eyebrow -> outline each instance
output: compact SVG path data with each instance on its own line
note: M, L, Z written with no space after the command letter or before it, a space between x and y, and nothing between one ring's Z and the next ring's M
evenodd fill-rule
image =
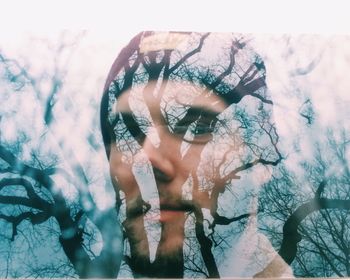
M187 125L195 121L195 120L199 120L200 118L204 118L208 120L213 120L222 112L211 110L211 109L207 107L197 106L191 106L187 111L184 117L176 123L175 127L178 127Z
M192 123L200 119L209 122L216 120L216 117L223 111L213 110L207 106L194 105L196 106L189 106L189 108L186 112L183 118L178 121L175 125L174 129L185 126L189 126ZM132 135L139 143L141 146L146 136L140 128L140 124L136 121L135 116L131 111L119 111L126 126Z

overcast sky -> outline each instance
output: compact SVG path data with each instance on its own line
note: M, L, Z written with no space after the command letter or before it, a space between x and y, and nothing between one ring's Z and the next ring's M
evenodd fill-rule
M58 28L85 28L109 31L113 30L125 33L148 29L234 31L248 32L246 31L263 32L342 33L350 34L350 20L347 13L347 1L343 0L328 1L320 0L310 0L306 1L298 0L288 1L274 0L254 1L250 0L240 1L235 0L203 1L194 0L190 1L183 0L171 1L152 0L144 1L129 0L125 1L85 1L81 0L69 1L65 0L57 1L34 0L32 1L16 0L8 1L2 1L1 36L15 35L13 31L33 29L48 32Z

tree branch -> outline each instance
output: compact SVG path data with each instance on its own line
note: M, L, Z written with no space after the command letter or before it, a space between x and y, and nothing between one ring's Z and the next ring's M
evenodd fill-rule
M196 48L189 52L185 55L173 66L169 69L169 72L173 72L188 59L195 54L201 51L202 47L204 43L204 40L208 37L210 33L205 33L201 38L199 42L199 44Z

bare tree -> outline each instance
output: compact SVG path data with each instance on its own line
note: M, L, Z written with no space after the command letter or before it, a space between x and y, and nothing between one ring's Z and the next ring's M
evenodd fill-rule
M74 106L70 100L61 97L70 59L82 37L81 35L71 37L63 32L58 45L51 42L40 42L40 48L45 45L55 59L39 72L20 59L9 58L4 53L0 54L1 79L4 86L1 93L4 103L18 100L15 107L2 108L1 118L0 149L0 219L5 230L2 243L6 243L5 250L9 256L5 271L1 272L2 277L77 277L117 277L120 261L120 233L115 209L100 210L96 207L95 202L89 191L89 187L93 182L93 176L87 172L89 165L78 160L77 153L70 144L70 140L59 134L60 120L66 112L58 110L56 106L65 104L67 108ZM47 263L41 256L56 254L55 260ZM96 137L92 129L87 136L86 143ZM16 130L14 137L7 137L10 129ZM20 119L27 116L36 111L35 118ZM24 260L20 271L16 263L21 259ZM66 191L76 193L76 199ZM41 247L49 241L49 248ZM102 250L96 250L96 245L102 246ZM90 145L92 151L97 147ZM32 130L26 129L31 126Z
M264 226L263 231L275 241L275 245L279 250L279 255L289 264L293 266L295 275L303 277L344 277L349 275L349 254L348 245L349 241L348 212L350 208L349 191L350 179L349 167L346 156L349 148L349 137L346 130L340 130L335 137L336 131L332 129L328 129L325 143L318 143L314 157L311 161L305 161L301 163L307 175L302 179L281 165L279 171L271 182L264 187L264 191L261 197L261 204L266 205L265 211L261 215L271 220L268 227ZM313 192L306 196L301 186L310 185Z

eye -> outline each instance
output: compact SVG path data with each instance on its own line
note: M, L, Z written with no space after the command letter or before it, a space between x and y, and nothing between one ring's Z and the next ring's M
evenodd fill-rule
M184 141L194 144L205 144L211 140L213 135L212 134L214 130L214 125L208 122L202 121L197 121L192 125L190 126L188 131L183 138Z
M139 128L141 127L134 125L136 126L129 126L127 127L134 139L141 145L142 145L145 139L145 135L141 129Z
M180 137L184 137L184 136L186 133L188 129L191 124L187 125L183 124L184 125L178 125L173 128L172 131L173 134Z
M214 130L214 124L213 120L209 121L203 120L198 120L186 125L184 124L180 126L176 126L173 130L173 133L179 137L180 137L185 141L192 144L205 144L211 140L212 138L212 134Z
M169 123L169 127L174 135L179 138L180 138L186 142L194 144L205 144L211 140L212 140L213 136L214 129L218 120L217 116L218 116L220 112L212 111L210 109L204 108L190 107L187 111L183 118L176 122L173 126Z
M141 125L136 121L132 115L133 114L124 113L123 112L122 117L124 124L134 139L141 145L145 139L145 135L143 131L141 129Z
M214 127L207 123L203 122L197 122L195 125L194 129L190 131L196 136L201 136L206 134L210 134L214 131Z

